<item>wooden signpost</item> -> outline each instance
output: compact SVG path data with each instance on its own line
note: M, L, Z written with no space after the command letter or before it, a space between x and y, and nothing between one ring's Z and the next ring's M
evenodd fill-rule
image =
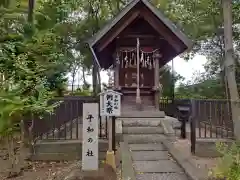
M101 93L100 94L100 115L103 116L107 116L109 121L108 124L108 129L109 136L108 134L109 142L109 146L106 157L106 163L112 166L114 170L115 169L116 169L115 157L114 154L112 140L113 136L112 127L112 121L114 117L122 115L121 114L121 93L112 90L108 90Z
M98 163L99 165L98 158L98 151L99 153L98 144L98 127L99 111L99 107L98 103L83 103L83 137L82 156L82 170L85 171L94 171L98 170Z
M100 108L101 110L100 115L103 116L111 117L114 116L120 116L121 114L121 96L122 94L118 92L111 90L107 90L101 93L100 94Z

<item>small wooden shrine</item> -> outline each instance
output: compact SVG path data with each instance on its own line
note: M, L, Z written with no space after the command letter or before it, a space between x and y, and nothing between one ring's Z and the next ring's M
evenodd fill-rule
M170 21L156 8L147 0L132 0L118 15L94 36L89 41L89 45L97 63L102 69L114 68L114 88L123 94L123 105L130 105L139 109L143 109L147 107L152 107L157 110L158 108L160 84L159 79L159 69L175 57L187 50L191 47L191 41Z

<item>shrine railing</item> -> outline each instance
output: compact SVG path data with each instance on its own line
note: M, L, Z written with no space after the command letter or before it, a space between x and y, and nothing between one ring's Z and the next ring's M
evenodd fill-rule
M192 100L191 103L191 115L190 132L191 148L191 152L195 154L195 150L196 142L199 139L203 140L206 139L233 139L234 137L234 132L233 121L232 117L230 101L228 100L220 100L216 99L218 100Z
M217 100L192 100L192 121L194 121L192 129L194 132L195 130L196 138L228 138L233 138L233 123L231 109L230 101L228 100L219 100L215 99Z
M166 98L162 98L160 101L160 110L165 111L166 115L178 118L180 113L179 111L179 107L188 107L190 112L187 118L193 124L190 128L193 133L193 130L197 138L205 138L203 139L210 138L233 138L233 123L230 104L229 100L212 99L199 99L201 100L193 99L174 99L174 100Z
M178 106L184 106L182 105L190 107L191 105L191 100L189 99L174 99L174 100L170 98L161 98L159 102L159 108L160 110L165 112L165 114L169 116L176 117L178 116Z
M90 96L67 96L65 97L52 99L50 103L58 101L63 101L59 106L55 108L53 114L45 114L42 119L33 116L33 126L32 133L33 139L42 139L63 140L61 139L68 140L72 140L77 139L81 140L82 136L82 116L83 114L82 109L83 103L99 103L99 98L95 98ZM99 117L99 138L103 139L107 139L107 123L106 119ZM30 126L32 121L26 121L26 126Z

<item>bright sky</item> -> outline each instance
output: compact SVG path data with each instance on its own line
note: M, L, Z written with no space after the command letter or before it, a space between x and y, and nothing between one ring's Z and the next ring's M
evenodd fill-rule
M186 82L192 79L193 74L196 72L200 72L200 73L205 71L204 66L204 65L207 61L206 57L201 55L196 55L194 58L188 61L185 60L179 57L177 57L173 60L174 64L174 70L179 74L185 78L185 81L183 82ZM172 66L172 62L169 62L169 65Z
M185 81L183 82L186 82L192 79L192 74L193 76L194 72L203 72L205 71L203 66L206 62L207 60L205 56L197 55L194 58L188 61L186 61L183 59L179 57L177 57L173 60L174 64L174 70L178 73L185 78ZM107 83L108 81L108 79L107 72L101 72L101 77L102 82ZM79 79L77 74L76 80L74 84L79 85L77 84L82 84L82 83ZM92 82L92 78L91 76L87 76L86 78L89 83L91 84ZM70 74L68 75L69 79L69 84L71 84L71 76ZM169 62L169 65L172 66L172 62ZM81 74L83 73L78 73Z

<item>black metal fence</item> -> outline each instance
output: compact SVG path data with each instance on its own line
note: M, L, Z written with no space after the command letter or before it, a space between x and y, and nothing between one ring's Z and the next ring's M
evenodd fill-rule
M43 115L43 118L34 117L32 133L33 139L46 139L50 140L64 139L68 140L81 139L82 137L82 127L83 103L99 103L99 98L95 98L90 96L65 96L67 97L58 98L51 100L50 104L57 101L63 101L59 106L55 108L53 113L49 114ZM107 125L108 121L106 119L99 116L99 139L106 139L108 134L107 129Z

